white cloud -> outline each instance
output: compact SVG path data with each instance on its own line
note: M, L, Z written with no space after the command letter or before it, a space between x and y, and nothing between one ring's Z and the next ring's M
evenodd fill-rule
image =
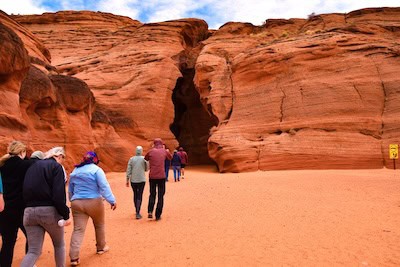
M215 10L214 12L218 15L220 24L231 21L242 22L249 22L258 25L262 24L266 19L273 18L304 18L313 11L320 1L318 0L309 0L301 2L297 0L271 0L267 1L249 0L223 0L216 2L214 6Z
M275 18L283 18L287 19L292 18L307 18L308 15L314 12L317 14L328 13L346 13L358 9L369 7L384 7L382 6L393 7L400 6L400 2L397 0L365 0L361 1L357 0L309 0L305 1L291 0L266 0L262 1L256 0L221 0L215 2L214 6L215 10L215 14L218 14L218 20L214 20L217 27L226 22L232 21L243 22L250 22L256 25L262 24L266 19Z
M149 13L148 20L150 22L157 22L176 19L177 18L182 18L187 17L187 14L192 10L195 5L194 1L188 0L176 0L172 1L164 0L157 0L153 1L148 1L143 4L143 8L154 11Z
M117 15L121 15L130 17L133 19L138 19L139 17L140 11L140 7L137 0L100 0L97 4L97 10L95 11L100 11L112 13Z
M0 9L8 14L43 14L41 13L48 11L38 5L38 1L32 0L14 0L10 1L2 0L0 2Z
M205 19L211 28L217 28L223 24L230 21L245 22L250 22L256 25L262 24L266 19L273 18L305 18L314 11L316 14L327 13L346 13L358 9L369 7L396 7L400 6L399 0L308 0L304 1L294 0L188 0L100 0L96 1L88 0L53 0L53 3L59 3L63 10L67 9L72 10L79 10L91 8L95 11L101 11L108 12L119 15L123 15L146 22L156 22L191 17ZM39 14L47 11L41 4L42 0L0 0L0 9L7 13L24 14Z
M59 1L61 5L63 10L84 10L85 8L85 1L83 0L59 0Z

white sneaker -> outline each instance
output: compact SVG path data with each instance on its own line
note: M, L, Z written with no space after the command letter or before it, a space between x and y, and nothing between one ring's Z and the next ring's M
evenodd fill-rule
M78 266L80 264L80 260L78 259L74 260L71 260L70 265L73 266Z
M97 250L97 254L100 255L104 254L104 253L109 251L109 249L110 249L108 245L106 245L103 249L99 250Z

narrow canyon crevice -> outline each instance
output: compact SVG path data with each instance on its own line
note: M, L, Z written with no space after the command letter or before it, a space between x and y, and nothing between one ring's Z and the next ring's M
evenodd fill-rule
M187 152L189 156L189 162L194 165L203 164L211 164L213 163L208 154L207 143L210 135L209 132L210 128L217 125L218 121L216 117L211 117L200 102L200 97L194 85L193 80L195 73L194 68L187 68L184 63L181 68L182 77L179 78L173 91L172 98L175 113L174 122L170 125L170 129L179 143Z

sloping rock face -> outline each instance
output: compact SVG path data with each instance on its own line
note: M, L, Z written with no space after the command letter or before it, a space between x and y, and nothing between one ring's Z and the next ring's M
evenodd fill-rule
M58 73L81 79L87 83L94 94L95 102L90 121L89 129L85 130L78 125L77 133L87 132L93 135L88 143L99 153L106 170L125 171L127 159L134 154L136 145L142 145L146 150L150 148L154 138L161 137L172 151L179 143L195 153L190 154L193 163L211 163L207 150L207 143L211 124L209 115L202 106L193 82L195 58L200 51L195 49L200 41L208 37L208 25L202 20L190 19L143 25L139 22L126 18L103 13L67 11L37 16L16 16L15 19L30 29L52 52L52 64L56 65ZM175 101L177 111L184 109L187 115L175 117ZM67 143L77 140L86 140L75 135L67 140ZM195 128L186 128L181 125L187 122L191 123ZM195 136L196 140L185 141L187 136ZM183 77L185 73L189 73L187 77ZM79 123L75 120L72 125ZM189 67L193 70L186 71Z
M192 163L216 163L221 172L235 172L280 169L370 168L393 167L388 157L388 144L399 142L399 70L400 8L380 8L355 11L348 14L333 14L313 16L308 19L268 20L261 26L244 23L227 23L217 31L210 33L205 22L197 19L188 19L149 24L145 24L123 17L102 13L69 11L32 16L12 16L25 27L15 23L11 29L20 35L26 50L19 64L11 64L1 57L0 69L8 65L13 67L3 72L8 76L22 72L9 85L0 88L2 92L14 88L14 105L20 113L4 107L7 120L3 122L5 133L12 130L10 120L17 121L20 129L13 137L28 140L35 133L48 143L55 143L67 146L75 157L86 149L96 149L106 170L123 171L137 144L148 150L154 137L162 137L171 150L179 144L186 148ZM51 132L50 139L43 139L44 131ZM25 54L30 55L31 69ZM37 89L26 90L31 85Z
M391 143L399 143L400 79L398 74L400 70L400 47L398 42L400 35L400 8L388 9L367 9L345 14L334 14L315 16L307 20L267 20L263 28L246 24L228 23L207 40L197 60L195 82L204 104L212 114L218 118L219 124L212 131L208 146L210 155L218 164L220 170L234 172L279 169L370 168L392 167L392 163L388 159L388 148Z
M67 151L68 160L66 165L67 169L71 170L73 162L79 162L83 148L89 148L93 146L94 139L90 125L94 104L94 98L87 84L76 78L57 74L54 66L50 65L50 53L44 45L25 28L13 21L5 13L0 13L1 54L0 61L0 79L1 105L0 126L1 132L0 139L2 153L6 153L7 144L14 139L23 141L28 147L28 152L35 150L41 150L46 151L53 146L64 146Z
M4 137L13 133L14 131L18 133L23 134L27 131L27 127L23 120L19 107L19 93L22 81L26 76L30 65L29 56L21 40L16 33L4 24L0 23L0 90L1 94L0 101L1 110L0 115L0 126L2 134L2 144L4 150ZM0 18L6 18L8 23L14 23L4 14L0 13Z

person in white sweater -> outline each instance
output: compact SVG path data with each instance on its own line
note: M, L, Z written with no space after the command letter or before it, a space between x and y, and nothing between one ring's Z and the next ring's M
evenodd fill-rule
M136 146L136 155L130 158L127 165L126 178L126 187L129 187L129 183L131 185L133 192L133 200L136 212L136 219L141 219L142 217L140 213L142 198L146 180L145 172L149 170L149 165L148 161L146 161L142 155L144 149L140 146Z

